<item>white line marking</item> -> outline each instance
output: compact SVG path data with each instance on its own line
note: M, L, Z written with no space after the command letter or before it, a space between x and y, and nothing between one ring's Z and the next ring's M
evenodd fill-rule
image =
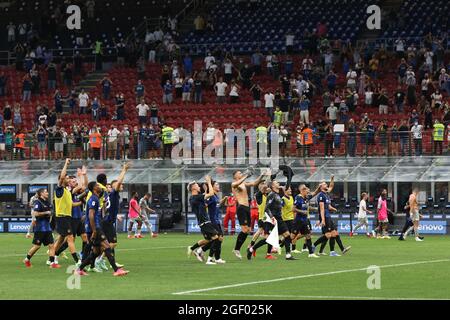
M179 292L171 293L177 295L188 295L193 293L197 293L224 289L240 287L249 285L253 285L267 283L277 282L291 280L331 275L354 272L364 271L368 270L366 266L365 268L351 269L335 271L313 274L294 276L289 277L272 279L268 280L257 281L228 285L216 287L208 288ZM443 259L441 260L421 261L406 263L388 265L380 266L380 268L392 268L397 267L414 265L435 263L446 262L450 262L450 259Z
M192 293L191 296L212 296L243 297L252 297L275 298L288 298L293 299L293 298L330 299L339 299L362 300L450 300L450 299L438 298L418 298L386 297L378 297L344 296L325 296L303 295L294 295L272 294L274 295L268 294L225 294L203 293Z

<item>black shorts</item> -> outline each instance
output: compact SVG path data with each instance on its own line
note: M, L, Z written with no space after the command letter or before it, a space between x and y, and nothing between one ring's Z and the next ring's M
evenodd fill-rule
M218 224L213 224L213 227L216 229L219 236L223 236L224 235L221 224L220 223Z
M84 224L81 220L81 219L76 218L72 218L71 224L72 226L72 231L74 236L81 236L81 235L86 233Z
M54 243L53 235L51 231L36 231L38 232L34 232L34 237L32 243L32 244L37 245L42 245L47 246Z
M60 236L65 237L73 234L72 225L72 218L69 216L65 216L63 217L56 217L56 231Z
M239 205L237 208L237 215L239 223L242 226L249 226L251 221L250 207L242 205Z
M99 229L97 229L96 232L96 236L94 239L90 239L92 238L92 233L88 233L87 235L91 245L94 247L100 247L102 242L106 240L107 240L103 230Z
M212 240L213 237L218 235L218 231L216 229L213 225L213 224L209 222L202 225L200 227L201 232L206 240Z
M281 235L289 231L288 227L285 221L283 221L281 217L276 217L278 230L279 235Z
M292 232L294 225L294 220L287 220L283 221L285 222L289 232Z
M311 225L309 219L307 220L298 220L294 222L293 231L291 231L295 234L297 234L306 235L311 234L312 230Z
M325 221L325 226L322 227L322 232L323 234L328 233L334 230L338 230L337 229L332 219L330 218L326 218Z
M108 242L111 243L117 243L117 236L116 227L113 222L103 221L102 224L102 229L105 235Z

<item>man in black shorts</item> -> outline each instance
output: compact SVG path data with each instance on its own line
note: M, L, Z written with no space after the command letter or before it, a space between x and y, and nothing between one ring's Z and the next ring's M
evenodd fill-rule
M300 251L297 251L295 246L298 239L305 236L305 243L309 253L308 257L313 258L318 258L320 257L314 254L314 248L311 241L311 236L312 230L311 225L309 219L309 209L310 211L309 201L314 197L318 190L314 194L310 194L308 188L303 184L299 186L300 194L296 196L294 204L295 217L294 221L294 225L291 236L293 247L292 245L293 252L300 253Z
M283 202L280 195L281 187L277 181L273 181L268 183L271 190L267 197L267 201L266 205L265 212L268 215L274 225L275 223L278 230L279 235L283 236L284 240L284 244L286 252L286 260L298 260L291 255L291 237L288 228L287 224L283 221L282 216L282 208ZM247 257L251 257L253 251L267 243L265 239L247 250Z
M269 171L262 175L256 180L253 182L245 182L245 180L253 174L254 169L250 166L245 172L237 171L233 173L233 182L231 186L233 194L236 198L238 204L237 209L237 215L239 223L241 228L241 232L238 235L235 246L233 252L238 259L242 259L240 252L240 250L246 239L251 232L250 224L251 222L251 218L247 187L255 187L259 185L265 175L270 175L270 171Z
M196 216L202 235L203 233L204 240L200 240L192 246L188 247L187 254L188 252L188 257L193 253L199 261L203 261L201 256L197 253L196 249L205 245L211 242L211 246L209 256L206 265L217 265L213 258L217 249L219 250L221 244L219 238L218 232L214 227L206 210L206 199L208 199L214 195L214 191L211 182L211 177L207 176L205 178L208 187L209 193L202 193L200 186L196 181L189 183L188 190L191 194L190 201L192 211Z
M108 241L102 229L102 210L99 197L102 192L102 189L98 183L94 181L89 183L88 188L92 194L87 203L86 208L86 222L85 227L90 240L90 245L92 249L89 256L83 258L82 262L75 272L81 276L88 275L84 272L84 268L92 263L96 257L100 256L103 252L108 259L110 264L114 270L114 276L124 276L130 272L117 266Z

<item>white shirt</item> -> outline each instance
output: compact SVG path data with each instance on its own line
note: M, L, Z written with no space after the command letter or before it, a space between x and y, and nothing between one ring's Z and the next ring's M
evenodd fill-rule
M325 64L332 64L333 62L333 54L331 53L326 53L324 56L324 60Z
M264 95L265 104L265 108L273 108L274 104L274 95L271 93L267 94Z
M79 106L82 107L87 107L88 105L89 97L87 93L80 93L78 97L79 101Z
M366 218L367 216L367 205L365 200L361 200L359 206L358 218L361 219Z
M405 48L405 44L403 40L396 40L395 44L396 48L396 51L399 52L404 52Z
M232 70L233 64L230 62L226 62L228 63L224 63L224 73L227 74L232 74Z
M312 65L313 63L312 59L308 59L304 58L302 63L304 71L305 70L310 70L312 69Z
M347 74L347 80L348 78L347 84L354 84L356 83L357 73L354 71L349 71Z
M225 96L225 91L228 85L224 82L217 82L215 86L217 91L217 96Z
M211 64L213 63L211 62L215 62L215 58L212 56L206 56L204 60L206 70L207 69L209 69Z
M295 36L293 35L286 35L286 46L293 46Z
M138 116L147 116L147 113L150 109L148 105L146 104L140 104L136 106L136 109L138 109Z
M429 51L425 53L426 63L426 64L431 65L433 64L433 56L434 56L433 52Z
M435 99L435 103L442 104L442 98L443 100L442 94L439 94L433 93L431 96L434 101Z
M416 139L422 139L422 125L418 124L420 125L414 125L411 129L412 135L413 133L413 138Z
M328 113L330 121L331 120L336 120L337 118L337 112L338 110L336 106L331 106L327 108L326 112Z
M207 128L206 133L206 140L209 141L210 141L214 140L215 134L216 129L214 128Z
M146 34L145 39L145 43L153 42L155 41L155 37L154 33L150 32Z
M238 89L236 85L232 85L230 92L230 94L228 95L233 96L239 96L238 91Z
M365 103L369 105L372 104L373 92L369 91L368 91L366 92L365 93Z
M113 128L108 131L108 141L111 142L115 142L117 140L118 136L120 133L120 132L117 128Z
M272 55L267 55L266 58L267 67L269 68L272 67Z

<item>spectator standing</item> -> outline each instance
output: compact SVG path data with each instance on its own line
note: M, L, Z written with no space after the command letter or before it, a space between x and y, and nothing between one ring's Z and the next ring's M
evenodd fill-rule
M437 120L436 119L433 128L433 153L436 155L442 155L443 151L443 145L445 130L445 126Z
M23 97L22 101L30 101L33 84L31 78L29 74L26 74L23 78L22 87Z
M20 104L16 103L13 110L13 124L16 128L20 126L22 122L21 109L21 108Z
M39 159L40 161L44 161L46 157L47 145L47 136L48 134L46 129L41 125L40 124L36 132L36 140L38 145Z
M394 120L394 122L390 130L390 139L391 145L390 152L392 156L398 156L399 144L400 138L399 131L399 127L398 129L397 124Z
M226 83L230 83L233 77L233 64L229 58L226 58L223 64L224 72L224 79Z
M229 94L230 98L230 102L231 104L235 104L239 102L239 94L240 86L236 84L237 83L233 80L232 80Z
M109 100L113 83L111 79L108 77L104 77L101 81L103 97L104 100Z
M8 43L11 45L16 42L16 26L11 22L6 26L7 32Z
M253 102L253 106L256 107L261 107L261 99L262 89L258 81L257 83L253 84L250 90L252 92Z
M46 69L47 73L47 86L49 90L55 90L57 86L57 67L56 65L52 60L48 65Z
M114 124L112 124L108 132L108 142L107 146L108 150L108 159L113 160L117 158L118 141L120 133L120 132Z
M274 110L274 103L275 97L271 91L267 91L265 95L264 94L265 107L267 114L270 118L272 122L274 113L273 108Z
M163 88L163 100L162 98L163 104L171 104L173 101L173 86L170 81L171 80L167 80L166 83Z
M379 99L378 97L379 105L379 113L380 115L384 114L386 115L389 113L388 110L389 99L387 95L386 90L383 89L380 94Z
M91 107L92 117L94 121L98 121L100 118L100 102L96 96L93 101L91 103Z
M54 104L55 112L59 114L61 114L63 111L63 98L61 92L58 90L56 90L54 96L53 95L54 100Z
M303 95L300 100L300 106L299 104L300 110L300 121L304 122L307 125L309 125L309 110L311 106L311 102L310 101L306 95Z
M88 105L89 105L89 95L82 89L79 95L78 95L79 113L82 114L86 114Z
M326 112L327 118L331 123L334 126L337 122L337 117L338 109L335 105L334 103L331 103L330 107L327 108Z
M333 151L334 147L333 146L334 138L333 127L332 123L328 123L325 127L325 158L333 158Z
M197 103L202 103L202 89L203 85L201 79L198 77L200 76L195 76L194 85L194 103L199 104Z
M226 95L226 90L228 86L225 82L224 82L222 77L220 77L218 82L215 84L214 89L215 92L217 97L217 101L219 104L223 104L225 103Z
M353 119L350 119L348 123L348 127L347 146L347 155L350 157L355 157L356 155L356 144L357 128Z
M115 100L116 116L117 120L125 120L125 99L123 93L119 94L121 95L117 94Z
M135 87L135 93L136 103L139 103L145 96L145 87L142 81L143 80L138 80L138 82L136 86Z
M422 144L423 126L421 125L416 121L412 127L411 129L412 137L413 135L415 154L417 156L422 156Z
M346 76L347 80L347 87L351 89L352 91L355 90L356 90L356 85L357 75L356 71L354 71L351 67Z
M417 102L416 95L416 80L415 73L413 72L411 66L407 72L406 84L407 86L407 101L409 106L415 106Z
M96 126L94 126L89 135L90 148L92 149L93 157L94 160L100 160L101 151L102 143L102 137L99 131Z
M148 105L146 104L144 99L142 98L140 102L136 107L136 108L138 112L139 124L142 125L147 123L147 114L150 109Z
M186 54L183 60L183 63L184 73L187 78L191 76L192 75L193 67L193 63L192 58L188 55L190 54Z

